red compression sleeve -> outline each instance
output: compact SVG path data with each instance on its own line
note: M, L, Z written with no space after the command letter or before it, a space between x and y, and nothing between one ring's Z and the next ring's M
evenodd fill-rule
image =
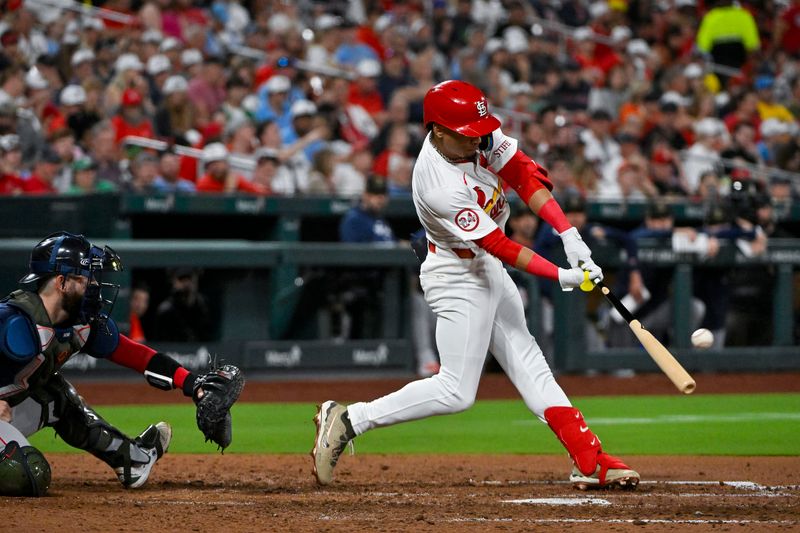
M123 335L120 335L118 347L109 358L112 362L132 369L142 374L147 370L172 379L174 388L183 390L188 378L188 384L194 383L190 371L185 368L168 356L158 352Z
M116 349L111 355L109 359L115 363L132 369L143 374L152 357L156 354L156 351L142 344L136 342L124 335L119 335L119 343Z
M572 226L566 218L561 208L554 198L551 198L539 209L538 216L550 224L559 234L572 227Z
M505 263L515 267L520 251L524 248L520 244L513 241L506 236L500 228L496 228L493 232L481 238L473 241L479 246ZM534 253L531 259L525 268L525 271L534 275L551 279L558 280L558 267L546 259Z
M535 192L543 188L553 190L553 184L546 176L546 170L521 151L519 149L512 157L497 173L503 180L508 185L515 190L519 197L526 203Z

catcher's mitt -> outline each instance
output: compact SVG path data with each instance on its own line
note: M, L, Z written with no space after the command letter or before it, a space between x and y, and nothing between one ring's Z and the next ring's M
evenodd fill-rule
M207 441L212 440L223 450L230 445L232 438L232 423L230 411L231 406L236 402L243 388L245 380L239 368L232 365L224 365L196 378L193 388L193 398L197 406L196 418L198 427L205 437ZM202 398L198 398L198 392L202 387L203 393Z

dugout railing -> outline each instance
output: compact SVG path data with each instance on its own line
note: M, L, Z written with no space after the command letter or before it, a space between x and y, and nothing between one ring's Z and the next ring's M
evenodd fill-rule
M192 266L219 272L220 288L212 304L218 309L221 323L219 338L213 342L189 344L153 343L156 348L170 352L191 368L201 368L210 356L218 355L256 373L276 375L292 372L368 372L409 371L413 370L408 283L418 262L406 245L381 246L326 243L251 242L236 240L108 240L122 256L129 276L138 269ZM680 361L691 371L775 370L800 368L800 350L795 342L797 327L795 311L800 244L797 240L773 240L765 257L745 258L732 246L725 246L717 258L702 263L642 240L640 258L643 264L656 264L674 269L675 341L671 347ZM773 345L698 351L690 347L687 315L693 269L711 267L738 268L769 264L775 269L772 321ZM356 340L337 338L282 338L271 335L276 319L300 309L291 302L325 286L311 287L306 276L315 269L381 269L383 286L380 300L381 330L375 338ZM611 371L622 368L640 371L657 369L642 349L618 349L587 353L584 340L583 316L593 294L553 292L555 323L553 367L560 372L580 372L590 370ZM8 279L22 276L31 244L29 239L0 239L0 269ZM538 281L529 276L523 279L529 296L529 323L534 334L542 333ZM97 374L115 371L112 366L86 357L73 362L71 372ZM605 248L595 251L611 276L622 259L620 250ZM125 290L117 305L117 319L124 322ZM310 315L299 320L317 320Z

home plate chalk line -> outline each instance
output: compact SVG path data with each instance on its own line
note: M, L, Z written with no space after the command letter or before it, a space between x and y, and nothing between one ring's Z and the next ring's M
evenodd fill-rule
M780 490L798 490L800 486L794 485L787 485L771 487L748 481L718 481L670 480L668 481L642 481L640 485L650 485L697 486L708 486L729 487L735 489L747 491L746 493L721 494L705 493L682 493L668 495L672 497L697 497L738 496L755 498L762 497L772 498L779 497L791 497L795 495ZM500 500L504 503L536 505L613 505L610 501L603 498L567 497L532 498L526 499ZM524 484L537 485L565 485L570 483L566 481L551 482L541 481L531 481ZM637 492L636 497L659 497L664 495ZM484 485L497 485L503 482L484 481ZM520 485L524 483L505 482L510 485ZM615 493L608 496L615 496Z
M639 518L635 519L571 518L482 518L459 518L441 520L445 522L468 523L472 522L479 523L511 523L520 522L536 524L567 524L590 523L623 524L634 524L638 525L655 524L709 524L750 525L776 525L789 526L798 525L799 521L789 520L764 520L742 519L655 519Z
M502 503L541 505L564 505L568 506L581 505L599 505L604 506L611 505L610 501L601 498L569 497L564 498L556 497L551 498L537 498L527 499L505 500L501 500Z
M640 481L639 485L677 485L700 486L724 486L742 490L746 490L756 492L771 492L777 490L800 490L800 485L782 485L772 486L764 485L750 481L709 481L687 480L666 480L662 481L652 480ZM554 481L536 480L483 480L481 481L473 481L474 484L483 485L571 485L571 481L561 480Z

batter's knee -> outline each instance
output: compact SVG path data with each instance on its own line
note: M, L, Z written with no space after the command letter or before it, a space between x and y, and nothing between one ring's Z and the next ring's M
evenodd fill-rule
M453 383L446 379L440 378L441 374L431 378L436 380L438 377L444 393L441 402L445 409L443 414L455 414L467 410L474 404L476 396L477 390L465 390L457 384Z

